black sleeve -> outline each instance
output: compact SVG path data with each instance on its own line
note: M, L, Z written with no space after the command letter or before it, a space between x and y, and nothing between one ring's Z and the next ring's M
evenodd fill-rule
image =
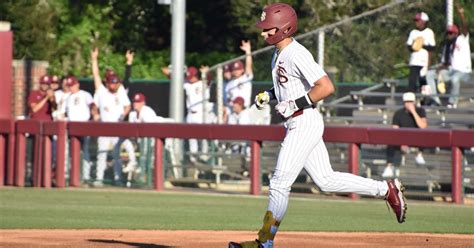
M416 111L421 118L425 118L426 117L426 113L425 109L421 108L416 108Z
M124 88L128 89L130 85L129 86L130 82L131 72L132 65L126 65L125 70L124 78L123 80L123 84Z
M434 51L435 50L435 46L431 46L425 45L422 47L428 51Z

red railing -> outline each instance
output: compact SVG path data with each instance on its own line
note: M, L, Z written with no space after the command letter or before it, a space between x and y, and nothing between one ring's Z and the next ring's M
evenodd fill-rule
M14 179L14 162L15 146L15 122L11 120L0 120L0 186L3 186L5 184L9 185L13 185ZM6 171L6 176L4 175ZM6 182L4 181L6 178Z
M34 186L50 186L50 175L46 174L50 167L50 137L56 134L58 143L56 178L58 187L64 187L64 149L66 141L65 135L66 129L70 139L71 161L70 186L80 186L80 147L79 138L85 136L154 137L156 142L154 151L155 155L154 188L161 191L164 187L163 158L163 144L164 138L178 138L187 139L192 138L205 139L244 140L251 141L251 184L250 193L254 195L260 194L260 149L263 141L282 141L285 134L284 127L275 125L265 126L194 125L188 124L160 124L156 123L136 124L126 123L72 122L68 123L54 122L16 121L17 146L16 153L16 186L23 186L21 178L24 178L25 133L35 134L39 143L35 145L34 173ZM474 130L463 130L405 129L349 127L326 127L323 138L327 142L348 143L348 171L355 174L359 173L359 156L361 144L381 144L452 148L452 191L453 201L458 204L462 204L462 157L461 148L474 147ZM11 134L7 121L0 121L0 134ZM5 144L3 138L0 142L0 151ZM7 170L8 175L12 174L10 166ZM39 161L43 161L44 167L39 166ZM355 199L358 195L352 194L351 197ZM7 176L7 185L11 184ZM40 147L44 144L44 149Z

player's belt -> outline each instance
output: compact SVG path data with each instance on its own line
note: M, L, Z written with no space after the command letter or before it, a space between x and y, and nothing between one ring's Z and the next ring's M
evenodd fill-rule
M304 113L304 109L310 108L314 109L315 107L316 106L313 105L309 106L305 108L299 110L293 113L294 114L290 117L293 118L294 118L303 114Z

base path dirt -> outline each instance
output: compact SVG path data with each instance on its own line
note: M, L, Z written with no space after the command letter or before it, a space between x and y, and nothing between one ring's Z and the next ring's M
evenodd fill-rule
M203 247L226 247L229 240L243 241L255 238L256 233L247 231L176 231L130 230L54 230L0 230L0 247L123 247L148 247L152 248L175 247L193 247L198 248ZM340 233L318 232L279 232L275 243L275 247L345 247L421 247L474 247L474 235L446 234L404 233Z

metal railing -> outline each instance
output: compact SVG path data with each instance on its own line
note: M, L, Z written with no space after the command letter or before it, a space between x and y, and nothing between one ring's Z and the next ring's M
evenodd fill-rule
M44 122L29 120L16 121L14 131L11 125L12 121L0 120L0 152L8 144L9 150L5 157L10 163L7 167L7 185L24 186L25 170L25 133L35 135L35 158L33 162L34 171L33 176L33 186L40 187L50 187L50 158L46 153L50 153L50 143L48 136L57 135L57 158L56 173L57 187L65 187L64 172L64 158L66 143L66 130L69 136L71 153L71 168L69 186L76 187L80 185L80 148L79 137L85 136L151 137L155 138L154 185L155 190L164 190L163 155L163 142L165 138L183 138L235 140L246 140L251 142L250 194L257 195L261 193L260 158L260 152L263 141L283 141L285 134L285 129L280 125L260 126L209 125L146 123L117 123L83 122ZM326 127L323 138L326 142L349 143L348 154L348 168L350 173L359 174L359 162L360 144L408 145L409 146L450 148L452 153L452 192L453 202L459 204L463 203L462 180L462 156L461 149L465 148L474 147L474 130L424 130L407 128L403 129L355 127ZM14 166L12 167L11 135L16 133ZM0 164L0 170L4 171L5 159ZM14 183L11 177L13 172L15 176ZM352 194L352 198L356 199L358 195ZM6 137L10 137L6 143Z

